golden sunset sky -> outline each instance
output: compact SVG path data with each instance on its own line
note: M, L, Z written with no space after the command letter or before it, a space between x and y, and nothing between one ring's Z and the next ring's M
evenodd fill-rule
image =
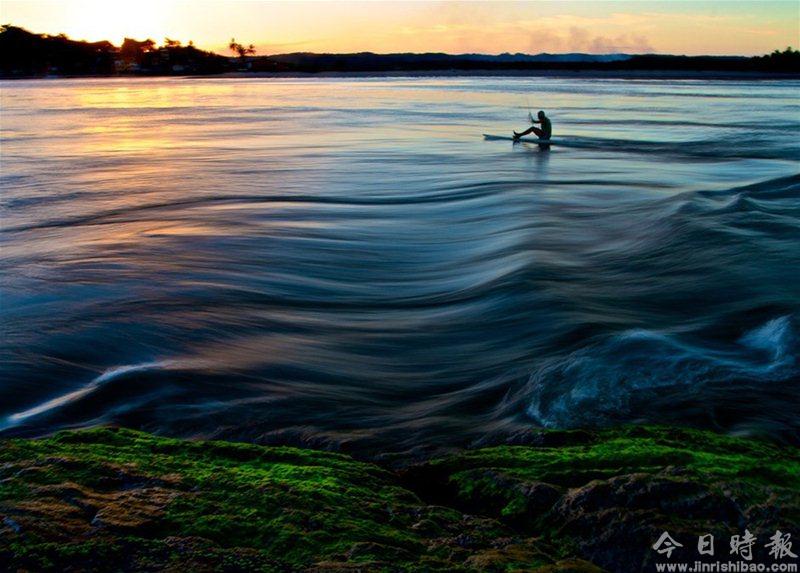
M439 52L458 53L545 52L717 54L755 55L800 44L800 1L775 1L607 1L453 2L365 2L308 1L274 2L254 0L60 0L0 0L0 20L41 33L64 33L75 39L97 40L108 39L118 45L124 37L162 41L165 37L193 43L201 48L226 54L229 38L256 46L259 54L301 51L330 52Z

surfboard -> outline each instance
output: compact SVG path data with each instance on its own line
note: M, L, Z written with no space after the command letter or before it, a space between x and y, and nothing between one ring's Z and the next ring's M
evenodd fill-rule
M518 141L528 143L532 143L542 145L556 145L560 143L559 140L545 140L534 138L523 137L516 140L510 136L504 136L487 134L483 134L484 140L497 140Z

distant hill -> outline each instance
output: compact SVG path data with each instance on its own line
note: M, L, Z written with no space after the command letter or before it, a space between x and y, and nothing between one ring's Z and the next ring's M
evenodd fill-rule
M519 62L602 62L617 61L629 59L632 56L628 54L597 54L575 53L555 54L543 53L534 55L521 53L505 53L497 55L473 54L465 54L455 57L486 61Z
M733 56L704 56L636 55L620 54L598 55L577 53L567 54L505 54L495 55L469 54L453 55L441 53L414 53L380 54L364 52L347 54L294 53L273 55L253 62L254 69L258 69L260 64L265 63L268 69L276 67L287 70L304 72L349 71L371 72L388 71L450 70L561 70L681 70L746 71L800 71L800 58L793 62L794 66L773 69L756 58Z
M291 68L295 71L386 71L500 69L539 69L556 65L590 65L630 60L634 56L626 54L593 55L580 53L560 54L539 54L535 55L519 53L514 54L506 53L497 55L475 54L407 53L378 54L369 52L337 54L300 52L267 56L265 61Z
M576 71L591 70L610 72L644 71L745 72L800 74L800 52L790 49L758 57L724 56L694 56L611 54L598 55L581 53L549 54L504 53L497 55L473 54L415 53L378 54L370 52L342 54L294 53L259 56L228 57L195 48L191 43L187 47L167 38L161 47L151 40L138 41L127 37L120 48L106 41L88 42L71 40L64 35L35 34L16 26L0 26L0 76L7 78L53 76L164 75L216 74L235 71L285 73L358 72L498 72L507 71L530 72L558 70Z

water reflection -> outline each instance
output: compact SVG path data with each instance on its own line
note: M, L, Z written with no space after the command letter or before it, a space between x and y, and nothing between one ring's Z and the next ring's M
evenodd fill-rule
M679 418L684 423L797 436L792 407L798 375L794 359L800 270L797 162L797 83L724 83L497 79L233 80L167 79L4 82L2 93L2 371L0 415L7 432L40 432L57 426L111 421L184 435L216 435L269 441L302 437L392 448L482 440L523 427ZM482 141L480 133L507 133L526 114L525 97L552 111L556 134L573 142L544 152L536 146ZM753 146L728 124L743 107L770 134ZM682 126L666 135L664 125Z

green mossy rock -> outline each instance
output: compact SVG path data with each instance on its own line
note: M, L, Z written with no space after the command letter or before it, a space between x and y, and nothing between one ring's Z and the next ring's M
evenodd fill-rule
M737 532L745 526L755 533L791 530L800 519L800 464L797 449L698 431L664 428L633 427L597 432L533 432L518 445L469 450L394 472L339 454L305 449L169 439L125 429L105 428L59 433L49 438L0 441L0 570L59 571L482 571L635 571L653 559L649 548L661 530L668 529L677 539L707 532Z
M655 555L649 548L665 529L687 547L696 547L698 535L713 533L726 544L730 536L747 529L765 539L779 529L792 532L800 521L800 457L797 449L755 440L730 437L698 430L650 427L625 427L591 433L583 431L532 432L523 441L532 444L494 447L463 452L409 469L405 478L408 483L424 484L425 490L416 489L425 498L439 498L454 507L495 517L519 532L537 536L538 542L561 549L561 554L574 554L613 571L635 571L648 568Z

